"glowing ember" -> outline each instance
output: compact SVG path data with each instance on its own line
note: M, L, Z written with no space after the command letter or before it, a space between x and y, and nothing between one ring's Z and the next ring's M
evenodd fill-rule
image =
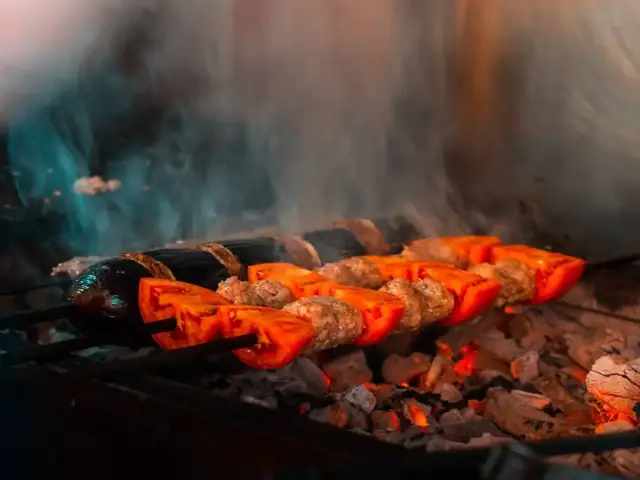
M455 363L454 369L457 375L461 377L467 377L473 374L475 370L474 367L474 361L476 358L478 353L478 349L473 345L468 345L463 347L461 352L462 358Z

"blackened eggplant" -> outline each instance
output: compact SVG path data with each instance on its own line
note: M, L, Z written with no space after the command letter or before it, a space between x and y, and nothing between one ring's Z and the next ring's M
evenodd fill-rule
M137 334L141 327L142 321L138 307L138 284L141 279L153 276L150 270L132 259L118 258L112 258L94 264L85 270L71 285L68 296L73 303L78 306L81 314L71 319L74 326L87 335L93 334L103 336L130 333L134 342L146 343L150 340L148 335Z
M251 239L231 240L222 242L224 246L230 250L238 259L241 264L246 265L251 265L260 263L279 262L293 263L296 264L296 260L288 252L284 245L278 239L271 237L260 237Z
M423 237L418 227L404 216L397 216L395 217L389 217L372 219L373 223L382 234L386 241L391 245L393 249L399 246L401 250L403 245Z
M166 266L172 273L176 280L181 281L214 290L216 290L219 282L225 280L231 276L243 276L242 270L230 273L228 268L217 258L208 252L200 250L195 249L161 249L145 252L144 255L148 256Z
M323 263L332 263L348 257L366 255L367 251L352 232L342 228L333 228L335 229L313 231L302 235L303 239L313 245Z
M191 249L162 249L150 251L143 254L133 253L124 254L119 258L108 259L94 264L77 277L70 287L69 298L79 309L82 314L73 322L80 330L87 334L115 335L124 336L128 333L139 341L143 337L149 338L140 332L142 323L138 305L138 287L140 279L148 277L174 279L215 290L220 282L234 275L243 276L242 266L230 252L216 244L204 244Z

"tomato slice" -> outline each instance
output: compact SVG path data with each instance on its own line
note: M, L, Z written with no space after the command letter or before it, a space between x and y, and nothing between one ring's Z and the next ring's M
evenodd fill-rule
M154 341L164 350L172 350L200 344L213 340L220 335L221 328L216 305L200 303L200 297L183 297L173 296L174 308L178 326L175 330L152 335Z
M533 248L523 245L502 245L493 248L490 261L494 263L502 260L511 259L516 260L532 268L535 272L536 293L533 299L525 303L529 305L537 305L563 296L578 282L586 266L586 262L579 258Z
M201 299L200 303L221 304L229 303L225 299L213 291L205 288L183 282L173 280L153 278L144 278L140 280L138 292L138 305L143 321L147 323L164 320L174 317L176 313L175 305L187 297L191 297L191 302L194 298Z
M227 300L211 290L186 283L173 280L150 278L142 278L139 285L139 308L142 319L145 323L151 323L176 317L179 326L174 330L152 335L153 340L164 350L169 350L197 344L208 340L201 340L208 334L199 332L200 326L213 322L215 315L211 311L217 305L228 304Z
M253 265L248 267L248 277L250 282L255 282L261 280L277 280L283 283L291 292L295 300L306 296L310 296L309 291L313 291L313 285L319 282L325 282L329 281L326 277L309 270L287 263L268 263ZM311 290L307 289L311 286Z
M403 302L395 296L387 293L357 287L345 286L330 282L317 284L319 291L315 294L330 296L342 300L359 310L363 314L364 330L360 337L355 341L353 345L362 346L374 344L379 342L395 330L404 315L405 307Z
M310 344L314 337L315 331L311 322L307 319L299 318L284 311L263 307L229 305L218 307L218 314L223 335L226 339L248 334L255 334L258 338L258 344L251 348L238 349L233 352L236 357L245 364L255 369L279 369L290 363Z
M363 258L373 263L377 268L383 281L388 281L395 278L404 278L402 273L397 273L403 271L403 267L407 265L410 261L400 256L364 256Z
M501 240L497 237L489 236L453 236L449 237L440 237L441 241L453 249L460 255L467 258L471 266L487 262L491 254L492 248L500 244Z
M412 262L410 266L410 280L414 281L420 279L431 278L445 286L455 296L455 306L450 316L440 322L446 326L453 326L471 319L475 317L491 306L495 302L501 287L499 283L443 263L429 262Z

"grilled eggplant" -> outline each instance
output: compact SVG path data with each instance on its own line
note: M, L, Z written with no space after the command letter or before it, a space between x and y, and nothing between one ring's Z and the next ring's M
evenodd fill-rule
M80 309L83 314L72 320L74 326L86 334L132 334L132 341L143 343L149 342L149 337L136 334L142 324L138 304L138 286L140 279L154 276L150 269L137 261L127 258L113 258L95 263L78 276L70 287L69 298ZM159 276L164 276L160 269L154 269Z
M191 249L166 249L149 251L143 254L133 253L124 254L119 258L108 259L94 264L77 277L70 288L69 299L81 309L85 318L92 316L91 325L87 328L87 321L77 327L86 332L88 328L104 332L119 332L124 334L126 330L132 333L142 325L138 307L138 286L140 279L150 277L178 280L215 290L220 282L232 276L244 276L242 266L231 252L217 244L203 244Z

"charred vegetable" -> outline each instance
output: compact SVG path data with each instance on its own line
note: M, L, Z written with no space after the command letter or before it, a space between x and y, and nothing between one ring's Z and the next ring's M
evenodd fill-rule
M130 253L94 264L79 276L73 283L69 292L69 299L81 309L85 317L92 315L91 321L85 321L78 327L85 332L89 329L104 333L112 331L133 332L140 327L142 319L138 307L140 279L147 278L178 280L214 290L219 282L232 276L242 276L244 273L241 265L230 251L218 244L203 244L191 249L177 249L155 250L142 254Z
M145 335L135 335L140 326L142 321L138 307L138 286L141 279L156 276L163 278L171 279L172 275L150 258L146 257L138 260L145 262L147 266L132 259L126 258L118 258L101 261L91 266L76 279L70 288L69 295L70 300L79 307L88 319L80 324L74 321L77 328L88 334L133 333L136 341L147 343L150 339Z

